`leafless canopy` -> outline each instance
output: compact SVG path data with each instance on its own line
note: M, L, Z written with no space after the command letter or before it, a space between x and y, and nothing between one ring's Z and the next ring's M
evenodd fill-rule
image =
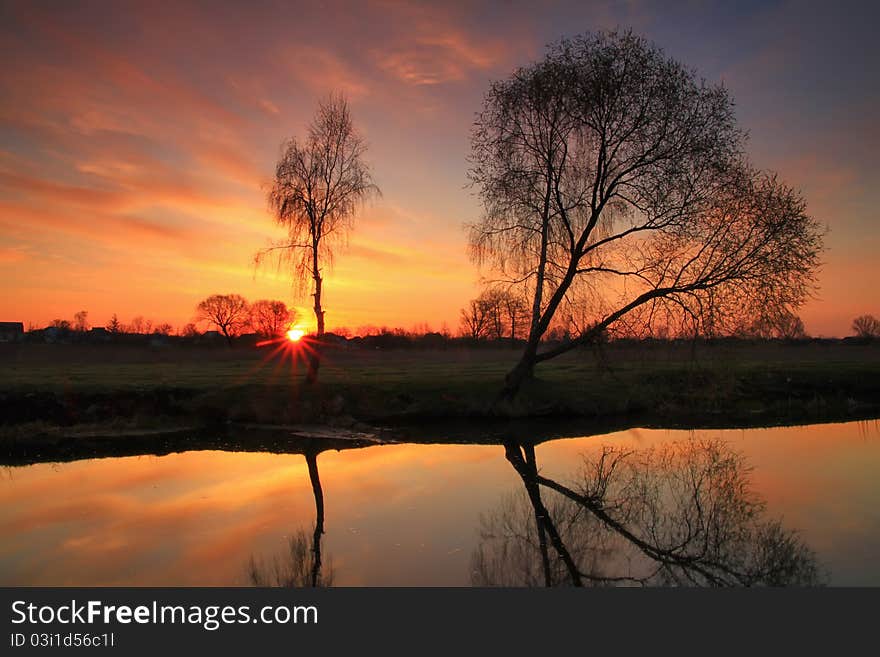
M803 321L794 313L785 308L770 308L759 314L749 323L743 322L743 327L736 332L739 336L749 338L753 337L765 339L778 339L795 340L805 338L806 333Z
M84 332L88 330L90 326L88 320L88 311L82 310L74 314L74 330L81 332Z
M871 315L862 315L854 319L852 325L853 330L858 337L867 338L875 338L880 337L880 320Z
M199 321L203 321L213 326L225 336L227 340L231 342L232 338L238 335L250 322L249 306L247 300L238 294L230 294L228 295L213 295L200 302L197 307L197 316Z
M708 85L643 39L628 33L611 32L565 40L551 48L544 59L491 86L472 133L471 177L485 208L481 220L470 226L471 257L497 279L527 288L531 307L529 343L513 382L529 377L535 364L584 342L623 319L650 324L685 318L696 328L717 332L725 323L762 308L796 308L812 292L824 231L806 212L803 198L772 175L752 168L743 156L744 134L735 126L732 101L724 87ZM575 340L539 354L537 345L552 323L566 320L573 325Z
M461 334L472 339L486 339L497 340L506 339L514 340L522 338L528 323L528 313L527 304L517 289L498 287L488 287L476 298L469 301L468 305L460 311Z
M263 337L272 338L282 335L288 329L290 324L295 320L295 313L289 309L284 302L276 300L258 300L251 305L251 322L254 329Z

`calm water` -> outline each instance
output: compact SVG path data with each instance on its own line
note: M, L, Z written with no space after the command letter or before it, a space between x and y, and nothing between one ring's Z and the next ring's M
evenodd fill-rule
M249 560L266 565L288 553L289 537L314 529L317 508L304 456L215 452L189 452L158 457L146 456L3 468L0 488L0 585L248 585ZM317 458L325 505L324 564L332 563L334 585L469 585L472 580L474 552L486 530L486 519L513 499L525 500L523 482L500 446L418 445L406 444L321 452ZM767 516L780 520L812 550L834 585L880 585L880 425L874 421L771 429L682 431L636 429L607 435L551 441L535 447L539 474L560 482L574 481L588 459L606 444L640 450L689 439L720 439L747 459L752 487L766 502ZM534 520L528 509L520 517Z

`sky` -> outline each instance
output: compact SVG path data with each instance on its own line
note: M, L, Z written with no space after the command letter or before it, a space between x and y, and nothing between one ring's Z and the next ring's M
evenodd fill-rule
M298 306L308 327L308 297L296 296L286 271L252 266L254 253L281 234L267 211L266 191L284 139L303 134L319 99L339 90L348 96L356 125L369 143L368 159L383 195L360 212L347 248L340 252L324 283L328 328L368 326L458 328L459 309L478 292L480 273L468 259L464 224L479 217L480 206L466 178L470 128L490 83L541 57L548 43L596 29L632 28L712 83L724 83L735 100L739 125L750 133L748 152L757 166L773 170L806 196L809 212L829 227L819 292L800 312L810 335L847 336L854 316L880 312L880 226L877 215L880 184L880 48L875 32L880 13L873 3L745 2L582 2L410 3L367 0L363 2L0 2L0 320L42 325L87 309L92 325L106 324L114 312L123 323L138 315L179 327L194 319L196 303L210 294L238 292L251 300L271 297Z

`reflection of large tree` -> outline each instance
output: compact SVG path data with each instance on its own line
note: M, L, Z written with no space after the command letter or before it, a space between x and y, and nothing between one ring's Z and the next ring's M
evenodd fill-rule
M719 441L690 440L652 449L629 452L605 447L596 457L585 459L584 471L575 484L565 485L540 474L532 445L505 444L506 456L523 481L525 492L509 498L482 519L482 542L473 554L473 583L481 585L606 585L615 584L725 586L777 585L816 585L823 579L811 550L777 521L766 518L764 501L750 489L749 470L742 458Z
M251 583L257 586L296 587L312 587L331 586L333 577L332 568L322 563L322 536L324 532L324 497L317 464L317 457L322 449L310 448L304 451L315 502L316 514L314 529L310 536L302 527L288 538L288 552L267 562L259 561L252 556L248 565L248 575Z

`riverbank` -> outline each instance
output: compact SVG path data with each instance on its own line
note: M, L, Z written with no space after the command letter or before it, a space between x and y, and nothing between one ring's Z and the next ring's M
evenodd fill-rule
M219 436L229 425L319 425L358 431L381 425L430 436L432 426L451 423L504 425L543 418L557 422L563 420L585 427L666 426L758 426L862 419L880 416L880 345L818 347L807 345L758 344L725 348L667 345L577 353L540 366L536 379L513 402L499 402L497 394L504 375L517 356L512 350L328 352L318 385L305 385L302 370L288 359L270 359L259 353L225 351L193 353L95 351L77 354L58 344L55 349L5 349L0 367L0 443L4 454L23 456L30 444L50 453L57 441L76 442L78 436L116 436L121 445L135 435L176 434Z

